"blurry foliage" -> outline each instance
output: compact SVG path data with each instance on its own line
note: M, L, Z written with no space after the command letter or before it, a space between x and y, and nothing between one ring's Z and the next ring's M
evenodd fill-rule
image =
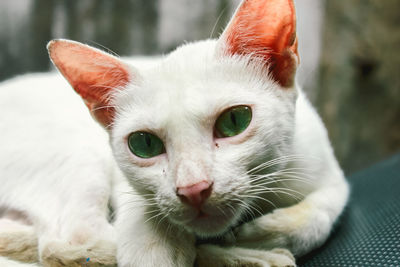
M27 14L21 13L19 18L15 18L11 15L6 18L5 10L0 10L0 81L17 74L35 71L44 71L49 69L50 64L45 46L49 40L56 38L64 38L76 40L121 55L130 55L139 54L144 55L166 53L182 43L181 39L168 43L168 47L160 45L160 1L175 7L186 8L185 12L189 12L188 17L191 21L192 25L177 25L173 31L182 31L181 35L188 35L195 39L202 39L210 37L210 30L215 24L216 30L214 36L218 34L220 29L230 17L230 9L236 1L222 0L218 1L210 0L202 0L205 2L197 2L202 10L191 10L190 8L195 2L187 0L38 0L27 0L19 1L6 0L17 9L22 5L30 5ZM172 19L175 14L167 14ZM168 33L164 33L163 38L168 37ZM171 35L177 34L171 31ZM221 14L220 19L216 18Z
M0 63L0 80L22 72L49 70L49 61L45 47L47 42L53 38L60 37L86 42L92 45L100 44L105 47L112 47L115 52L125 55L131 53L133 46L145 54L157 51L155 35L157 24L157 1L137 0L133 1L119 0L87 0L83 1L77 0L32 0L31 5L31 10L24 24L19 30L21 35L17 43L13 43L11 48L9 42L10 36L3 32L0 38L0 48L2 52L2 57ZM139 40L133 45L132 38ZM134 28L141 29L134 32ZM12 53L13 49L16 53Z
M400 55L398 51L400 47L400 1L396 0L347 0L345 1L326 1L326 8L322 56L316 104L327 126L336 154L344 169L350 172L368 165L400 150Z

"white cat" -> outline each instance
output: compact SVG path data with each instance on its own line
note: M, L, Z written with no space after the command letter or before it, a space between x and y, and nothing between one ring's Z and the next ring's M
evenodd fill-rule
M57 40L48 43L49 54L53 62L83 100L98 124L93 121L79 98L58 74L31 74L2 83L0 90L0 255L7 257L0 260L5 262L11 259L27 262L39 261L45 266L90 266L98 263L108 265L115 263L115 255L119 266L193 266L194 262L200 266L295 266L293 255L301 255L323 244L348 200L348 186L334 156L323 124L294 81L298 61L294 6L291 0L244 0L219 39L186 44L163 58L138 63L133 67L119 59L94 48L73 41ZM108 201L115 207L116 220L111 223L108 216Z

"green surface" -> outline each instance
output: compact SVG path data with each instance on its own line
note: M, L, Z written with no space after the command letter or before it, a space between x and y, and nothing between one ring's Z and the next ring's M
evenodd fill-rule
M297 264L301 267L337 267L344 266L348 267L355 266L365 267L372 266L376 267L385 266L400 266L400 153L389 159L348 177L352 190L350 201L345 211L328 241L320 248L300 259Z

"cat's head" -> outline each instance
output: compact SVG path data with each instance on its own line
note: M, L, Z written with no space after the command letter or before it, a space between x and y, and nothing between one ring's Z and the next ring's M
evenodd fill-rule
M294 78L298 62L294 7L292 0L247 0L241 4L228 26L219 39L187 44L161 59L152 67L143 70L138 66L132 67L115 57L85 45L67 40L57 40L50 42L48 46L51 59L65 77L82 97L95 119L109 131L114 156L121 169L133 187L146 199L148 206L162 213L148 213L156 221L165 218L203 236L217 235L235 224L268 187L267 180L253 174L252 168L269 161L271 166L280 166L269 160L281 158L290 153L294 124L296 93Z

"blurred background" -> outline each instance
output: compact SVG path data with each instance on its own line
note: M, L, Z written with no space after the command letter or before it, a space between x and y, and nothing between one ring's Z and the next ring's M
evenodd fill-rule
M336 154L346 173L349 174L400 151L400 52L400 0L349 0L335 1L313 0L295 0L298 18L298 31L301 66L298 72L298 80L325 122ZM0 81L23 73L48 71L50 66L45 46L51 38L65 38L72 39L107 50L113 51L121 56L162 54L171 51L182 42L217 37L222 31L240 1L235 0L33 0L0 0Z

